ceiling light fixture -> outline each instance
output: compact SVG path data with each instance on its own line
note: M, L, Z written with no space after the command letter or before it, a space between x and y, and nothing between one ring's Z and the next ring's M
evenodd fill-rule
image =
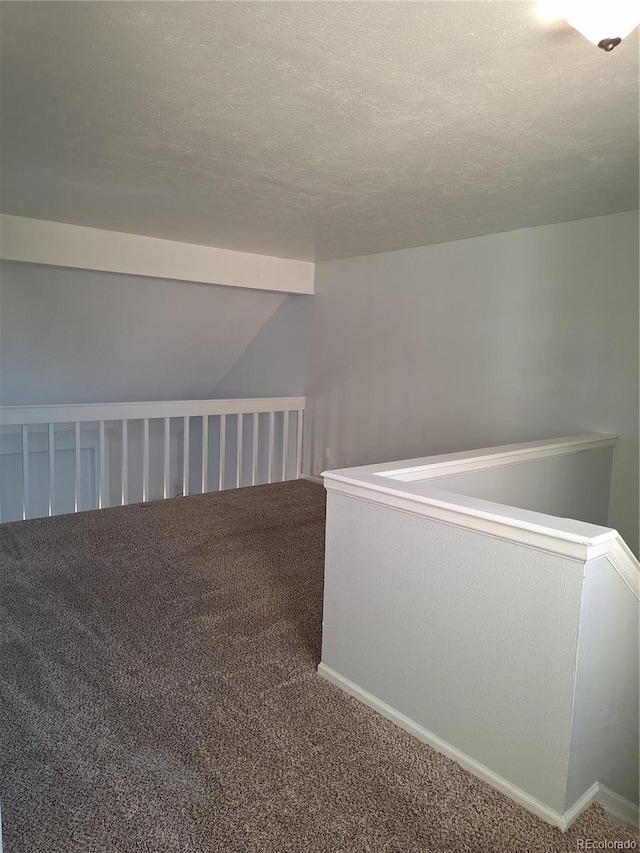
M640 24L640 7L637 0L564 0L557 0L553 3L555 14L552 13L550 0L540 0L540 13L547 18L552 17L564 18L568 24L582 34L585 38L605 51L610 52L614 48Z

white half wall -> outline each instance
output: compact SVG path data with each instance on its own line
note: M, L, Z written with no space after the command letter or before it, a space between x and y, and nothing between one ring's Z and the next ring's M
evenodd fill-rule
M322 664L491 772L491 779L500 778L556 814L565 812L565 787L569 756L575 663L578 641L583 565L569 559L328 491Z
M213 389L284 300L284 294L118 274L2 261L0 265L0 403L7 405L86 402L118 402L210 398Z
M619 434L613 461L609 522L638 553L638 279L638 212L631 212L407 250L317 264L314 306L315 344L306 396L304 472L314 475L328 469L595 431Z

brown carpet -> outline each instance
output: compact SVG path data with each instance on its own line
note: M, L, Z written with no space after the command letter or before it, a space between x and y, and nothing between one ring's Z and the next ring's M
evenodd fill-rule
M164 853L324 851L422 853L441 851L575 851L580 837L598 841L635 839L593 805L564 836L323 680L314 673L320 654L325 490L314 484L300 481L48 519L0 525L0 775L5 853Z

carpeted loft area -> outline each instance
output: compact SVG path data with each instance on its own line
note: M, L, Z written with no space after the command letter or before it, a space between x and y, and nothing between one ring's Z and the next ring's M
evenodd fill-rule
M276 853L312 851L355 853L434 853L442 851L576 851L578 839L622 840L635 838L593 805L564 836L315 675L320 653L324 527L324 489L316 484L299 481L0 526L0 775L5 853Z

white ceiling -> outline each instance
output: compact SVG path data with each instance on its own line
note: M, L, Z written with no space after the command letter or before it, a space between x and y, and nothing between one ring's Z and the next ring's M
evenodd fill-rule
M638 31L607 55L565 25L540 23L533 2L440 2L6 2L2 3L2 210L7 213L293 258L321 260L378 252L632 209L638 207Z

